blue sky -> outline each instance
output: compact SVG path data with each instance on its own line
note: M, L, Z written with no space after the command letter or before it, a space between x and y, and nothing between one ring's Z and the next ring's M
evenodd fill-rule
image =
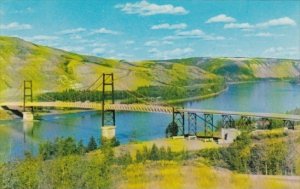
M110 58L133 60L156 59L165 59L191 57L263 57L300 59L300 0L284 0L280 1L264 0L256 1L234 0L230 1L224 0L146 0L67 0L0 0L0 35L15 36L37 43L78 53Z

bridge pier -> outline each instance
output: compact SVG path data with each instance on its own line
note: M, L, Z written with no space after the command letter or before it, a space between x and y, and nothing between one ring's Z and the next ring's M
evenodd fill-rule
M116 136L116 126L103 126L101 127L102 135L102 139L106 140L110 140L115 138Z
M23 112L23 120L26 121L33 121L34 120L34 116L32 112Z
M221 128L221 139L218 140L218 143L226 144L230 144L230 143L234 142L234 141L241 133L238 129L232 128Z

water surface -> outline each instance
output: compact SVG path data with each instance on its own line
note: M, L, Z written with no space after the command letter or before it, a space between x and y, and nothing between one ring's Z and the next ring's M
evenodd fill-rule
M39 144L47 140L53 140L57 137L64 137L71 136L79 140L83 140L86 144L90 137L100 138L101 134L100 126L101 122L101 117L100 112L82 112L74 114L54 115L45 116L44 120L31 123L26 123L21 120L5 121L0 121L0 160L5 161L23 157L24 151L28 151L36 154ZM227 91L216 97L200 101L187 102L182 105L185 107L207 109L227 110L234 111L265 112L284 113L287 111L300 107L300 85L292 85L287 82L275 82L266 81L262 82L230 85ZM165 137L165 128L172 119L171 115L154 113L118 112L116 116L117 136L121 143L126 143L132 140L149 140Z

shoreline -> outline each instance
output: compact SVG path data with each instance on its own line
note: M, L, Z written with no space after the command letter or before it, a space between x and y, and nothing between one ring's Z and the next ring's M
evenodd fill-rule
M214 93L206 94L208 95L203 95L192 97L180 99L170 100L165 101L164 103L171 104L181 103L191 101L199 100L203 100L208 98L215 97L219 95L228 90L229 87L227 85L225 89L224 87L224 89Z

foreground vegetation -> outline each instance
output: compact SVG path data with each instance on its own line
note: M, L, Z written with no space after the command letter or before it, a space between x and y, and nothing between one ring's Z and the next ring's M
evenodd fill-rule
M299 148L299 136L294 137L287 140L287 136L269 133L268 137L262 137L258 141L247 133L243 133L230 147L212 148L193 151L178 148L180 141L175 140L177 149L173 152L172 147L166 147L154 145L139 145L130 149L134 151L122 148L113 148L111 143L104 143L100 148L95 139L91 138L87 146L70 138L59 138L52 142L41 144L38 157L34 157L27 153L25 160L4 163L0 165L0 188L63 188L133 188L198 188L296 188L300 186L300 179L289 181L286 177L266 176L260 175L300 175L300 162L297 154L293 153L293 150ZM248 173L257 174L252 176Z

